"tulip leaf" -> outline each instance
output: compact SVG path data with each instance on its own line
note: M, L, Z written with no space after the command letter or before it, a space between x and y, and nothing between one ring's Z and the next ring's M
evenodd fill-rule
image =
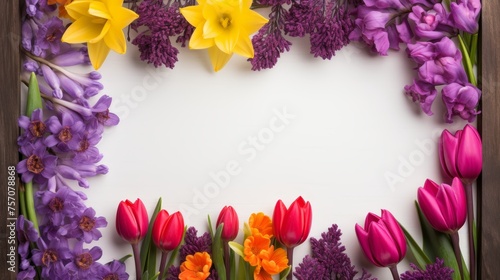
M28 93L26 109L26 116L31 117L32 112L37 109L41 109L42 108L42 104L41 95L38 83L36 76L34 72L32 72L29 80L28 89Z
M230 259L230 269L231 267L230 274L230 279L237 279L236 276L236 256L234 251L230 250L229 249Z
M123 263L128 259L133 256L131 255L133 254L129 254L124 256L118 260L119 262Z
M228 243L230 248L238 255L242 258L244 258L244 249L243 245L240 244L236 242L232 241L231 241L229 242Z
M154 280L159 278L159 272L158 272L150 278L148 279L150 280Z
M212 226L212 224L211 219L209 214L208 216L208 224L210 237L213 239L214 238L214 234Z
M149 250L148 255L148 261L146 262L147 268L148 271L152 273L156 272L156 265L157 249L154 243L152 242L150 242ZM148 278L143 278L146 279Z
M434 259L438 258L443 259L445 266L446 266L454 270L453 276L453 280L461 280L457 260L456 260L452 244L450 239L448 235L434 230L423 214L417 202L416 201L416 206L419 218L422 231L423 239L423 249L429 258ZM463 265L464 271L464 280L471 280L466 265Z
M238 278L236 279L243 280L251 280L248 276L248 272L247 274L248 268L248 263L242 258L244 257L239 257L238 274Z
M149 273L147 270L143 272L141 279L149 279Z
M150 253L155 245L152 241L152 230L154 222L160 210L161 210L162 199L161 196L158 200L157 204L153 213L150 220L147 234L142 243L140 253L141 265L143 273L152 265L149 263L154 263L156 266L156 255L150 254ZM147 277L142 279L148 279ZM154 271L157 269L153 270Z
M291 274L291 268L292 266L291 265L289 266L284 270L280 273L280 278L281 276L280 280L286 280L287 277L290 272Z
M416 261L419 268L425 270L425 268L427 264L431 264L432 262L422 249L407 230L400 224L401 227L406 237L407 243L410 250Z
M220 280L226 280L226 269L224 264L223 253L223 249L221 236L223 227L222 223L217 228L215 235L213 238L212 249L213 263L214 265Z

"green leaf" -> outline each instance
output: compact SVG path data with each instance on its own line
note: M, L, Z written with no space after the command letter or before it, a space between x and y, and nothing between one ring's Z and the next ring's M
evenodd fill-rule
M230 248L238 255L242 258L244 258L244 246L236 242L232 241L231 241L229 242L228 243Z
M401 227L405 235L408 246L417 263L417 264L420 269L425 269L426 264L431 264L432 262L422 249L407 230L400 224Z
M210 215L208 215L208 224L210 237L213 239L214 238L214 234L211 220Z
M247 270L248 268L248 263L242 258L244 257L239 257L238 264L238 274L237 272L238 278L236 279L243 280L250 280L248 276Z
M154 280L158 278L159 276L159 272L156 273L156 274L152 276L149 280Z
M461 280L457 261L454 253L452 244L450 239L448 235L434 230L425 217L422 212L417 202L416 201L416 206L422 230L423 238L423 248L425 253L433 260L437 258L443 259L445 266L451 268L456 273L453 273L453 280ZM464 280L471 280L465 264L464 267Z
M290 272L291 274L291 266L288 266L287 268L280 273L280 278L281 276L280 280L286 280L286 276L287 277Z
M123 263L128 259L132 257L132 254L128 254L124 256L118 260L119 262Z
M32 112L37 109L41 109L42 108L42 104L41 95L38 83L36 76L34 72L32 72L30 78L28 86L28 93L26 109L26 116L31 117Z
M150 260L150 252L151 246L154 246L154 243L152 241L152 230L154 222L160 210L161 210L162 199L161 196L158 200L158 201L149 223L148 231L145 238L142 243L140 253L141 265L143 272L143 273L149 268L150 264L150 262L154 262L156 265L156 255L154 255L152 260ZM145 279L149 279L147 278L142 278Z
M35 208L34 203L34 199L33 186L32 182L29 182L25 184L25 197L26 201L25 202L27 213L27 218L33 223L33 227L35 228L37 232L40 232Z
M214 265L220 280L226 280L226 271L223 258L223 249L221 236L223 227L223 225L219 225L217 228L215 235L213 239L212 248L213 263Z
M147 270L143 272L141 279L149 279L149 273Z
M147 268L147 270L151 273L157 272L156 267L157 249L154 243L155 242L150 242L149 250L148 255L148 261L146 262Z
M463 39L461 35L458 35L459 45L460 49L462 53L462 62L468 77L469 81L472 85L477 86L477 82L473 71L473 67L470 54L469 53Z
M231 267L230 274L230 279L237 279L236 276L236 257L235 253L231 250L229 250L230 258L230 269Z

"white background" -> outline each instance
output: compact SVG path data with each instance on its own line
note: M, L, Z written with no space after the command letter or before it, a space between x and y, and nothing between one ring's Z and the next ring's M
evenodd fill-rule
M433 108L436 114L430 117L420 112L420 108L403 94L403 86L412 82L415 71L404 51L391 53L388 57L371 56L361 45L352 44L338 53L331 61L318 59L309 54L308 39L293 40L292 50L282 55L274 69L255 72L250 70L251 65L242 58L234 56L227 66L218 73L212 72L207 52L182 49L175 69L156 68L140 61L136 47L130 45L126 56L111 54L100 71L103 77L104 93L113 97L113 109L122 119L118 126L108 129L98 147L104 155L103 163L109 167L110 173L91 180L87 205L94 207L98 215L106 217L109 223L100 241L91 244L101 246L104 251L102 263L132 252L130 248L115 232L115 209L121 200L141 198L151 213L159 197L163 198L163 207L171 213L181 210L188 226L196 226L200 232L206 230L206 218L209 214L214 221L223 205L232 205L238 211L241 227L251 213L261 211L271 216L276 201L281 198L287 206L300 195L312 203L313 215L311 235L317 238L335 222L343 232L342 241L359 272L364 267L380 279L391 279L389 270L372 266L362 253L354 232L354 224L363 224L367 212L380 213L380 209L388 209L420 241L420 234L414 204L418 187L428 178L441 182L437 149L437 137L445 127L453 132L466 124L458 119L452 126L444 123L442 103L439 95ZM238 174L231 177L227 187L210 188L206 186L214 181L210 174L224 171L228 162L238 165ZM277 121L278 131L271 131L270 123L284 110L293 116L287 124ZM296 250L294 268L310 248L306 242ZM249 138L261 135L258 149L251 146ZM129 273L133 279L133 263L130 259L127 263ZM405 261L398 267L401 273L409 267ZM398 181L388 182L389 175L398 176ZM241 233L236 241L243 241ZM462 229L462 242L466 238ZM464 241L461 249L466 252Z

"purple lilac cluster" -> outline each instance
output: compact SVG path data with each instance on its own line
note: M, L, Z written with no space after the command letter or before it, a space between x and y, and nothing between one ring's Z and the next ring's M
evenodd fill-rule
M188 255L192 255L198 252L206 252L211 254L212 240L209 233L205 232L203 235L199 236L197 234L197 230L193 227L189 227L186 231L184 237L184 244L180 246L179 255L181 262L185 260ZM167 280L177 280L180 273L180 267L172 265L168 270ZM217 272L213 266L210 271L210 276L206 279L211 280L218 280Z
M180 13L179 8L195 4L195 0L179 0L169 1L165 5L162 0L144 0L139 4L135 10L139 17L131 26L138 34L132 42L132 44L137 45L141 54L140 55L141 60L151 63L156 67L163 65L172 69L177 61L178 49L171 44L170 37L177 36L176 42L181 44L182 47L185 47L194 30L194 29L185 19Z
M411 270L408 271L401 275L401 280L448 280L452 279L453 270L445 266L443 260L437 258L435 263L426 265L426 270L419 269L415 264L410 264Z
M34 110L30 116L22 116L17 120L22 132L18 139L19 150L24 159L17 164L17 169L23 182L34 184L37 188L34 197L34 207L38 216L42 217L39 228L21 214L17 222L20 262L18 279L32 279L36 276L46 279L128 279L123 263L115 261L105 264L97 262L102 255L102 251L97 245L88 249L83 246L99 239L101 235L100 228L108 226L105 217L96 216L94 209L85 206L86 194L72 189L72 182L77 182L80 187L89 188L87 178L107 173L109 168L99 163L103 156L96 146L102 138L104 127L117 125L119 121L117 116L109 111L112 99L104 94L92 106L89 98L97 95L103 87L99 80L102 76L97 72L79 74L69 71L64 67L79 65L90 65L86 47L63 44L60 40L65 28L62 21L54 15L56 5L47 5L45 0L26 0L26 8L22 24L22 45L25 56L22 77L25 84L31 72L38 76L39 85L45 107Z
M345 252L345 247L341 244L340 239L342 233L336 224L333 224L328 230L320 235L323 237L318 240L314 238L310 239L311 243L312 255L307 255L295 270L293 274L298 280L319 279L355 279L357 272L352 264L350 259ZM356 279L363 280L376 279L363 270L361 277Z
M482 92L475 86L471 84L464 69L461 52L450 38L467 33L466 36L478 32L478 19L481 6L480 0L459 0L448 5L438 0L411 0L407 1L393 0L364 0L363 4L354 9L355 22L355 29L349 34L350 39L364 42L375 52L381 55L387 55L389 49L398 50L401 43L406 44L408 56L417 64L418 74L412 84L405 87L405 92L415 102L419 102L422 109L427 115L433 115L431 107L437 95L437 87L441 88L442 99L446 107L446 121L450 123L455 115L472 122L479 113L476 109Z

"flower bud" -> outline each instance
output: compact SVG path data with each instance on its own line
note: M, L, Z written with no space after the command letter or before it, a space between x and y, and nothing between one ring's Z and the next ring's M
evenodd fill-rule
M136 244L145 237L148 229L148 216L147 212L143 203L139 198L133 204L130 200L121 201L118 207L116 217L116 229L119 235L125 240L132 244Z
M158 248L164 252L167 252L175 249L179 245L182 240L183 235L184 231L184 222L182 214L180 212L176 212L170 216L166 210L161 210L158 214L154 222L152 230L152 239L154 243Z
M216 224L216 228L222 223L224 226L221 235L222 240L231 241L235 239L238 234L239 228L239 222L238 217L236 212L232 206L224 206L219 215Z
M307 239L310 231L312 219L312 210L309 202L306 203L302 197L298 197L287 209L283 202L280 199L276 204L273 215L274 235L278 241L287 247L291 248L301 244Z

